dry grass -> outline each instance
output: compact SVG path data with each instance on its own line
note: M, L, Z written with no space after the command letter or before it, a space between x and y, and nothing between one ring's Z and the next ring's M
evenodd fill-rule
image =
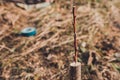
M46 8L42 9L35 9L30 11L26 11L17 7L11 3L0 4L0 31L1 29L0 36L0 80L4 80L4 78L11 80L64 80L68 80L68 75L69 63L73 61L73 55L74 51L73 44L73 35L72 20L72 16L70 8L70 1L60 1L55 4ZM118 52L120 53L120 26L119 19L120 21L119 14L120 8L117 4L116 0L112 1L100 2L88 2L85 0L81 0L83 1L78 1L77 6L77 40L80 62L81 60L83 68L82 71L82 80L90 80L94 78L96 80L100 79L101 80L117 80L120 78L119 73L120 66L118 62L112 61L116 59L114 56L115 53ZM35 26L37 29L37 35L32 37L24 37L19 35L20 30L27 26Z

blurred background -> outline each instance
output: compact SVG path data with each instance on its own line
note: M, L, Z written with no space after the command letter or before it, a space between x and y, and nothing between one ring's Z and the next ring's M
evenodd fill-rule
M38 0L0 0L0 80L69 80L69 63L73 62L74 50L74 36L72 22L72 1L68 0L42 1ZM77 44L78 60L82 65L82 80L119 80L120 78L120 21L120 0L76 0L75 4L77 9L76 8L76 12ZM21 31L27 27L34 27L36 30L36 35L28 37L21 35Z

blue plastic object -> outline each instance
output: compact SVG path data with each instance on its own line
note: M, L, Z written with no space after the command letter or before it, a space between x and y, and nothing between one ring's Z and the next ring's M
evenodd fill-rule
M26 27L28 28L24 28L21 32L21 35L24 36L28 37L31 36L35 36L37 32L36 29L37 28L31 27Z

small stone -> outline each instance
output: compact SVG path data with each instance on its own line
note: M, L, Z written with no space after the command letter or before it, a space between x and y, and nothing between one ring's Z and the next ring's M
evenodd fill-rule
M116 53L113 55L117 58L120 58L120 53Z
M83 42L82 41L81 46L85 48L87 44L85 43L87 42Z

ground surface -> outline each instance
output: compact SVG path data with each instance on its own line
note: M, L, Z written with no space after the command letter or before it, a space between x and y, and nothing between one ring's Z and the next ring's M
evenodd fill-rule
M69 80L69 65L73 60L74 51L73 42L73 36L72 17L70 1L61 0L44 9L39 9L25 10L18 7L11 3L0 4L0 80ZM119 57L120 51L120 11L119 0L103 1L103 2L98 0L90 2L91 0L89 2L85 0L78 0L76 6L77 4L77 43L79 56L79 60L82 64L82 80L120 80L120 55ZM36 36L30 37L24 37L19 34L20 30L27 26L33 26L37 28L37 32Z

